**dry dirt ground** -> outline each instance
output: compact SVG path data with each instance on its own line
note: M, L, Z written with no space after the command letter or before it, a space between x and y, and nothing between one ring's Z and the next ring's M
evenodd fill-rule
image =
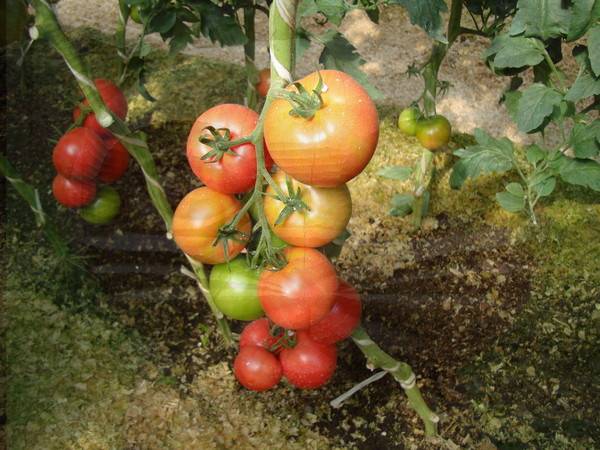
M373 83L384 95L383 102L401 106L406 105L415 99L422 88L420 79L406 77L405 72L412 62L426 60L432 42L421 29L412 25L402 8L394 7L382 10L379 25L373 24L362 11L355 10L347 16L340 28L367 62L363 67ZM477 37L466 37L452 47L441 71L440 78L449 81L452 86L449 92L439 103L438 112L448 117L458 131L471 133L479 126L498 136L506 136L518 142L528 138L520 134L498 101L507 81L492 75L481 59L481 53L486 46L487 40ZM61 23L68 28L82 26L91 26L106 32L113 32L117 19L118 2L101 0L61 0L57 6ZM244 58L242 47L220 47L203 38L197 40L186 49L186 53L243 64ZM268 64L266 16L259 13L257 27L257 63L260 68ZM296 72L298 76L311 72L318 66L319 45L314 44L297 65ZM140 32L141 27L134 23L128 26L128 34L131 38ZM150 41L160 45L160 38L151 35Z

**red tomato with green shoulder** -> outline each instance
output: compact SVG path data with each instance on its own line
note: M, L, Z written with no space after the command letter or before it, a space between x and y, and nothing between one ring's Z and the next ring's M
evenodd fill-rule
M109 184L116 182L124 175L128 168L130 156L127 150L119 140L115 138L109 138L105 143L107 153L101 168L98 174L98 180L104 183Z
M266 144L275 163L284 171L302 183L322 187L333 187L341 185L358 175L371 159L377 145L379 133L379 124L377 111L375 105L363 87L350 76L342 72L334 70L324 70L310 74L298 82L309 92L314 106L312 118L294 115L292 104L285 98L275 98L265 114L264 130ZM319 73L324 83L320 91L321 102L313 91L317 89L319 81ZM297 93L297 88L291 84L286 90Z
M337 365L337 355L336 346L329 344L325 344L314 341L306 332L300 331L297 334L296 346L292 348L285 348L281 351L280 358L283 374L288 381L296 387L303 389L312 389L320 387L327 383L334 373Z
M263 98L267 96L270 86L270 79L271 73L269 67L261 70L258 74L259 80L255 87L258 95Z
M107 151L103 141L90 129L82 127L77 127L66 133L59 140L54 148L52 157L54 166L58 173L67 178L82 180L92 180L96 178L103 164Z
M52 183L52 191L54 196L59 203L68 208L78 208L86 205L93 201L96 195L96 185L93 181L69 179L59 174L57 174Z
M430 150L436 150L448 144L451 136L451 126L448 120L444 116L436 115L429 118L423 119L418 121L416 127L416 136L422 146Z
M241 348L234 362L233 368L235 377L247 389L260 392L270 389L278 384L282 375L282 367L277 357L262 347L251 346Z
M189 134L187 142L187 158L193 172L205 185L216 191L226 194L244 193L253 188L256 180L256 149L252 143L244 143L230 148L231 154L223 150L210 153L214 148L201 142L202 138L210 139L216 142L222 138L215 138L206 127L212 127L219 132L220 137L225 137L225 129L229 133L228 140L233 141L250 135L254 130L258 121L258 113L244 106L235 104L221 104L206 111L197 118ZM265 162L267 169L271 167L272 161L265 148Z
M91 203L79 210L79 213L82 218L89 223L99 225L110 223L118 214L120 210L121 202L120 196L116 190L109 186L103 186L97 193L96 197Z
M295 330L308 328L326 316L335 302L335 293L338 287L338 282L334 268L327 258L317 250L311 248L289 247L282 252L288 262L285 267L277 271L263 270L259 279L258 293L263 309L270 320L283 328Z
M308 329L309 336L314 340L322 343L333 344L349 337L360 322L361 316L361 303L360 298L357 292L351 285L340 279L338 289L336 293L336 301L331 310L323 319Z
M96 79L94 82L105 105L111 111L118 117L123 120L126 118L128 107L126 98L122 92L112 81L104 79ZM105 128L97 121L94 112L89 112L83 121L83 126L93 131L103 139L107 139L113 137L112 133L109 129ZM82 111L78 105L73 112L73 119L76 123ZM86 99L81 103L85 106L89 106L89 101Z
M272 335L272 325L267 318L261 318L251 322L245 327L240 335L240 339L239 344L240 348L250 346L259 346L271 351L283 335L283 329L276 335ZM275 351L276 354L279 351Z
M285 195L289 195L288 182L292 185L292 195L300 190L300 200L309 208L294 211L287 217L278 223L279 218L286 205L276 197L276 193L270 185L267 190L267 194L264 198L264 212L270 227L277 237L294 246L315 248L320 247L332 241L344 231L350 219L352 211L352 204L350 192L345 184L331 188L321 188L301 183L289 177L282 171L278 171L273 178Z
M260 271L256 269L250 268L245 256L239 256L230 262L217 265L212 268L209 281L210 291L217 308L230 319L247 321L256 319L264 315L258 296L258 282Z
M236 257L245 247L251 232L251 221L247 212L242 218L235 229L239 232L237 239L227 239L228 252L226 256L224 241L214 245L220 228L229 223L241 208L241 204L234 196L220 193L207 187L201 187L190 192L183 198L177 207L173 216L172 231L174 239L180 249L193 258L202 263L214 265L224 263L229 258L230 260Z

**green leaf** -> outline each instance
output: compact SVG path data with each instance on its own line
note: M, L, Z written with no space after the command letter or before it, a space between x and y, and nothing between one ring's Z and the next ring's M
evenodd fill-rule
M445 1L441 0L390 0L388 4L396 4L401 6L407 10L412 24L419 26L432 38L443 43L447 42L442 29L443 24L441 14L447 11L447 6Z
M475 137L478 144L464 149L455 150L454 154L461 159L454 165L450 179L450 184L453 189L460 188L466 179L470 177L476 177L484 173L498 172L499 173L505 172L513 168L513 145L507 138L495 139L487 135L482 129L475 129Z
M524 195L516 195L508 191L504 191L496 194L496 199L502 208L510 212L516 213L524 210L525 204L525 199ZM516 184L515 182L510 184Z
M179 52L185 48L189 44L193 42L193 37L191 29L187 25L182 22L177 22L172 30L172 37L169 41L169 53L173 55Z
M574 0L572 6L572 13L567 36L567 41L573 41L579 39L587 30L590 21L592 9L596 0Z
M333 69L342 71L350 75L364 87L373 99L378 99L383 96L374 86L370 84L366 75L360 68L365 62L356 49L347 39L338 32L331 30L331 32L327 32L320 36L324 44L324 48L320 56L319 61L327 69Z
M546 154L547 153L538 146L534 144L527 147L526 152L526 157L529 163L534 164L538 163L539 162L545 158Z
M600 191L600 164L595 161L587 159L585 160L563 157L560 166L559 172L561 177L565 182L576 185L587 187L596 191Z
M175 24L177 20L177 16L176 11L172 9L168 9L161 12L154 16L150 22L148 31L149 33L156 32L161 34L165 34L171 30Z
M590 73L589 69L586 68L580 72L574 83L565 95L565 99L571 101L576 102L582 99L596 95L600 95L600 77L596 78Z
M574 153L577 158L591 158L597 156L600 152L600 145L597 139L600 133L600 119L596 119L590 124L578 123L574 125L569 138L569 144L573 149Z
M554 191L556 184L556 177L550 176L537 183L532 185L532 187L537 193L541 197L545 197L550 195Z
M512 37L506 34L497 36L492 43L491 47L484 52L485 59L495 54L493 62L495 68L517 68L525 66L534 66L540 63L544 58L544 48L540 41L536 39L523 37Z
M412 173L413 169L409 167L395 166L390 166L380 169L377 173L377 175L383 177L400 181L404 181L408 179Z
M225 14L223 10L211 2L206 2L196 3L196 2L191 5L201 15L201 21L194 25L204 36L209 38L213 43L217 42L222 46L234 46L243 45L248 41L240 25L233 16Z
M315 0L316 6L319 12L321 12L328 20L330 22L337 26L340 25L343 18L348 10L346 3L342 0Z
M518 9L511 25L510 32L512 36L523 34L527 37L538 37L544 41L550 38L567 34L570 21L570 13L569 9L563 6L563 0L519 0L517 7Z
M510 92L505 92L504 97L504 103L513 121L517 122L518 106L519 102L523 94L519 91L508 91Z
M588 51L590 63L593 72L597 77L600 76L600 24L596 24L589 30L588 37Z
M553 108L559 104L563 98L561 94L555 90L539 83L535 83L523 91L523 94L518 103L518 107L516 121L520 130L525 132L529 132L538 128L543 123L545 118L553 113Z
M311 41L309 35L305 29L299 26L296 30L296 41L295 39L296 51L295 49L297 59L301 59L304 52L311 46Z
M412 205L415 197L411 194L396 194L392 199L392 207L389 212L390 215L398 217L402 217L407 215L412 212Z
M525 193L523 188L521 184L515 182L511 182L505 187L506 191L517 197L524 197Z

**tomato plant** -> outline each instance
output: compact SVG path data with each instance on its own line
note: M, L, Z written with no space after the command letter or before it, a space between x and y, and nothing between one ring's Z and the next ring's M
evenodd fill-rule
M216 305L228 318L239 320L254 320L262 316L263 312L258 295L258 280L260 272L256 269L251 268L244 256L239 256L228 263L219 264L213 267L210 274L210 290Z
M52 192L57 201L64 206L70 208L76 208L84 206L90 203L95 198L96 192L96 185L93 181L69 179L57 173L52 184Z
M272 332L273 327L267 318L261 318L251 322L247 325L245 327L240 335L240 340L239 344L240 348L248 346L259 346L271 351L283 335L283 330L274 335Z
M415 134L422 146L429 150L437 150L448 144L451 133L451 126L448 120L444 116L436 115L416 122Z
M103 163L97 176L99 181L108 184L114 183L121 178L127 170L130 158L128 151L119 140L114 138L111 138L105 141L106 153Z
M361 85L345 73L334 70L325 70L308 75L287 89L287 97L274 99L266 111L264 128L266 144L275 163L288 174L299 181L311 185L322 187L336 187L348 181L360 173L370 160L378 142L378 116L374 103Z
M28 18L27 11L27 4L22 0L5 0L0 5L0 23L2 23L2 32L0 35L0 46L3 47L14 42L20 41L23 37L25 33Z
M196 120L190 132L187 142L187 158L194 174L207 186L219 192L228 194L243 193L254 187L256 179L256 151L254 145L248 141L238 145L230 146L235 140L248 137L257 125L258 115L255 111L240 105L232 104L223 104L214 107L200 115ZM265 155L267 169L272 164L269 157Z
M341 341L349 337L360 322L361 314L361 303L359 295L351 285L340 279L338 289L336 293L335 302L330 312L322 319L308 329L308 334L313 340L324 343L331 344Z
M220 239L219 234L221 227L227 224L240 209L240 202L233 196L217 192L207 187L202 187L189 192L181 201L174 212L172 230L174 239L178 246L188 255L200 262L208 264L219 264L238 255L245 246L251 230L251 222L248 214L244 215L237 229L230 235Z
M79 210L80 216L86 221L93 224L106 224L112 221L118 214L120 210L121 202L120 196L116 190L109 186L104 186L99 189L95 198L90 204Z
M258 391L264 391L273 387L279 383L282 375L282 367L277 357L272 354L264 348L255 346L246 346L241 348L234 362L233 368L235 376L241 384L249 390Z
M311 389L320 387L327 383L334 373L337 365L337 352L334 345L326 344L317 342L310 338L307 332L299 331L296 336L297 337L296 344L293 348L285 348L281 351L280 358L283 374L288 381L293 385L302 389Z
M259 297L265 313L275 324L288 329L305 329L321 320L331 309L335 301L335 294L338 284L334 268L324 255L314 249L306 248L291 247L282 251L288 263L283 269L277 271L265 270L261 273L259 280Z
M81 127L77 127L66 133L60 138L53 151L52 159L57 172L67 178L86 180L93 180L98 174L101 168L107 152L106 148L103 142L94 132L87 128Z
M281 170L274 177L275 181L283 191L288 193L288 197L279 198L273 188L269 187L264 202L264 211L271 230L282 240L294 246L305 247L320 247L332 241L344 231L351 216L352 206L350 193L345 184L332 188L320 188L304 184L292 179Z
M128 107L126 98L122 92L112 81L104 79L97 79L93 81L99 93L107 108L119 118L124 120L127 114ZM112 138L112 133L101 125L96 119L95 114L92 112L87 114L83 120L83 126L93 131L99 136L104 139ZM73 120L77 123L82 112L81 106L77 106L73 112ZM89 108L89 103L87 99L80 104L85 108Z

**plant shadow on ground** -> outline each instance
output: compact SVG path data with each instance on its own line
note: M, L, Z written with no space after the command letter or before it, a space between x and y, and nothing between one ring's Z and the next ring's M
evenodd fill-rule
M394 107L382 107L382 133L378 152L364 174L350 184L355 206L350 228L353 234L337 263L342 275L357 286L363 295L366 328L387 352L413 365L426 398L443 417L440 428L444 438L466 449L493 443L499 448L592 448L600 442L597 418L599 339L600 210L597 197L578 189L563 187L554 199L541 207L542 226L534 230L523 218L502 213L492 199L506 179L490 175L458 192L448 189L450 156L437 158L440 169L432 191L432 215L420 233L411 232L407 221L386 216L390 196L406 185L376 179L374 173L384 165L413 163L420 154L414 139L402 137L394 127ZM141 335L151 351L152 375L145 373L152 385L173 385L177 391L156 391L161 402L183 399L175 413L182 422L162 424L158 443L145 436L162 419L142 412L134 419L127 415L129 446L160 449L194 423L190 404L204 413L208 403L220 414L234 403L257 412L258 421L275 418L289 428L272 442L273 446L305 445L312 438L316 447L354 447L367 449L451 447L451 443L423 441L420 421L408 408L399 385L388 377L364 390L337 411L330 408L327 402L371 374L360 352L348 342L339 347L339 368L329 386L319 391L300 392L284 386L259 398L236 387L226 363L234 355L222 348L209 311L194 283L178 273L184 259L164 233L164 226L148 199L141 173L133 166L117 187L123 198L122 213L111 226L93 228L66 211L57 209L46 187L41 199L71 239L76 253L86 255L92 281L80 280L71 286L56 282L51 265L41 256L35 261L35 245L20 245L38 239L29 211L11 194L8 198L7 234L16 244L8 246L11 271L36 269L32 291L42 291L66 307L102 315ZM150 146L172 206L197 185L185 159L184 146L188 131L198 113L220 102L241 102L245 83L241 67L180 56L171 61L159 50L152 54L148 89L160 99L153 105L129 88L130 120L148 134ZM61 60L42 44L36 44L23 72L8 64L8 157L38 187L50 186L52 177L50 136L56 139L68 125L71 111L78 98L77 88ZM104 36L89 30L76 30L72 36L97 76L116 77L116 59ZM251 429L233 445L252 447L261 429ZM143 410L147 397L130 400ZM228 420L244 427L245 421L228 416Z

